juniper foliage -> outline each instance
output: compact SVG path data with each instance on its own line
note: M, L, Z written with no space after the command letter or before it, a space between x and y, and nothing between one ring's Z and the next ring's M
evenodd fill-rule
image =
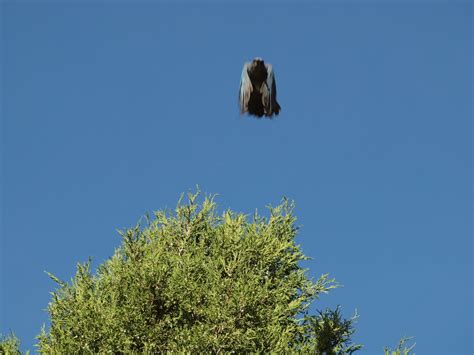
M0 334L0 354L18 355L21 354L20 349L20 342L16 336L12 333L8 334L10 335L2 336Z
M43 353L151 352L174 351L207 352L281 352L314 348L316 343L322 340L315 335L320 319L308 320L307 314L310 303L337 285L326 273L315 281L309 279L300 262L307 259L294 240L298 230L293 213L293 204L286 200L276 207L269 207L269 217L262 217L256 213L251 218L229 210L218 215L213 197L207 197L199 204L197 194L189 194L187 203L179 202L175 210L154 212L154 218L146 217L145 227L138 225L121 233L122 243L113 256L92 272L90 261L78 265L76 274L68 284L49 274L58 285L49 304L50 329L43 328L39 337L38 349ZM346 331L339 341L344 343L351 334L346 322ZM331 346L343 346L336 341Z

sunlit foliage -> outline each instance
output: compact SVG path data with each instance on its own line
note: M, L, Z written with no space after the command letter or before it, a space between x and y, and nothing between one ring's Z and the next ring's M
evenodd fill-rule
M307 314L310 303L320 295L335 287L335 282L324 274L315 281L309 279L300 262L307 259L295 241L297 230L292 204L286 200L278 207L269 207L269 217L263 217L257 214L251 217L230 211L218 214L212 196L198 204L197 194L189 194L187 203L179 203L174 211L161 211L154 213L154 218L147 217L145 226L138 226L122 232L122 243L112 257L92 272L90 262L78 265L76 274L68 284L50 275L58 284L48 308L51 324L47 331L44 327L39 337L39 350L44 353L109 352L151 352L174 351L209 352L279 352L309 349L334 354L345 349L356 350L357 346L347 347L352 331L352 320L343 320L338 309L334 312L326 311L312 317Z
M6 336L0 336L0 354L9 354L14 355L21 354L20 349L20 342L16 336L12 333Z

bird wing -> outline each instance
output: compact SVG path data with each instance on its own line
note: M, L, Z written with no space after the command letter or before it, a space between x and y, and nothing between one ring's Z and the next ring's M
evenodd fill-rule
M267 71L267 78L264 86L263 84L261 88L262 98L262 102L265 109L266 116L272 116L274 113L278 115L280 107L276 100L276 82L273 70L271 64L265 64Z
M253 87L248 73L248 69L250 65L250 63L245 63L242 71L241 78L239 94L239 99L240 109L241 113L244 113L248 111L248 104Z

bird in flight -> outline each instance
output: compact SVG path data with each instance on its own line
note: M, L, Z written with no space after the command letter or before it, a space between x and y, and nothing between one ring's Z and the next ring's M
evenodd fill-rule
M276 99L276 87L275 76L271 64L264 63L263 59L257 57L250 63L245 63L242 71L239 94L239 101L241 114L247 113L259 117L265 116L272 119L273 114L278 115L281 108Z

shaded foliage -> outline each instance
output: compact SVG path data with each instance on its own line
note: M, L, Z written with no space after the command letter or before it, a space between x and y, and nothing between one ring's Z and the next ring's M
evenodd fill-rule
M356 315L349 319L343 319L339 305L335 310L327 309L323 311L319 311L318 315L306 317L306 321L309 331L310 338L309 345L309 350L313 353L320 354L333 355L352 354L356 351L361 349L363 345L352 344L352 336L355 331L354 324L358 316Z

